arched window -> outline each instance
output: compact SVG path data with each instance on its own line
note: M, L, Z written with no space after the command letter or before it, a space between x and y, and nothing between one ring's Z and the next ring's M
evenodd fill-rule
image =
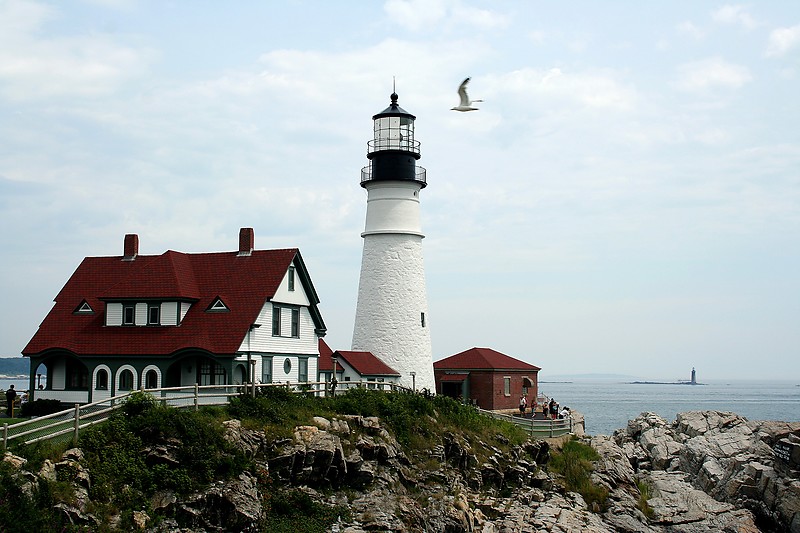
M158 387L158 375L155 370L151 369L146 373L145 378L145 389L154 389Z
M119 389L122 391L128 391L133 389L133 373L128 369L126 369L121 372L119 380Z
M96 375L96 389L101 390L108 390L108 372L104 369L99 369Z

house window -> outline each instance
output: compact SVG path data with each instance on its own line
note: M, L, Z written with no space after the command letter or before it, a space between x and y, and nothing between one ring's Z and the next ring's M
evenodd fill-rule
M160 325L160 304L150 304L148 307L148 325Z
M119 390L124 391L129 391L133 389L133 374L130 369L125 369L120 373L119 380Z
M101 390L108 390L108 372L104 369L102 369L97 371L96 378L96 389Z
M290 291L294 291L295 289L295 267L291 266L293 267L289 267L288 272L288 290Z
M509 377L504 377L504 395L506 396L510 396L511 394L511 378Z
M225 384L225 369L219 364L213 361L206 360L200 364L200 374L199 385L218 385Z
M272 336L281 336L281 308L277 306L273 306L272 321Z
M376 382L375 378L367 378L368 384L368 388L371 389L375 389L376 387L375 380Z
M291 314L291 336L295 338L299 338L299 309L292 309Z
M135 308L134 304L125 304L123 307L123 325L135 325Z
M299 358L298 363L298 382L308 382L308 358Z
M288 358L284 360L284 373L288 375L291 371L292 366L291 364L291 360Z
M272 383L272 373L273 357L263 357L262 362L262 383Z
M146 373L145 378L145 389L156 389L158 386L158 375L156 371L151 369Z

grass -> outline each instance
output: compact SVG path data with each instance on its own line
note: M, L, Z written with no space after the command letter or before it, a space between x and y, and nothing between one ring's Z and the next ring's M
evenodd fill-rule
M654 510L649 505L648 501L652 496L652 488L650 484L642 480L637 480L636 485L640 495L638 501L637 506L648 519L653 519L655 514Z
M553 452L548 466L549 470L560 475L564 488L569 491L577 492L582 495L590 509L597 511L605 511L607 507L608 490L592 482L591 475L593 468L592 462L600 458L597 452L590 446L581 442L576 437L565 443L561 450Z

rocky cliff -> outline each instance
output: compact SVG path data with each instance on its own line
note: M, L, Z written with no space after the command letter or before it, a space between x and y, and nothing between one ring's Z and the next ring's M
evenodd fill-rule
M714 532L800 531L800 482L798 472L800 423L752 422L731 413L695 412L680 414L674 424L647 412L613 435L584 438L600 453L591 478L610 493L606 505L592 509L578 493L565 491L558 477L548 472L547 464L552 450L548 441L532 441L505 451L484 442L471 443L454 432L443 433L439 445L423 453L407 454L377 418L353 416L314 420L314 425L296 427L292 438L275 441L233 419L226 422L226 439L251 458L255 467L233 479L217 482L203 492L183 497L169 492L154 495L147 509L134 513L134 523L142 530L157 532L234 531L263 531L262 519L270 487L295 487L317 503L349 511L331 527L331 532L447 532ZM47 462L38 472L26 472L24 461L8 453L5 458L32 491L38 478L71 479L77 497L57 505L71 523L97 526L86 493L92 478L82 465L81 451L70 449L58 463ZM167 462L171 459L169 443L142 452Z

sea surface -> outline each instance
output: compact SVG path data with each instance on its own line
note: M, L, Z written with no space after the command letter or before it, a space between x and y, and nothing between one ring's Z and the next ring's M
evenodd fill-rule
M674 423L677 413L700 410L731 411L752 420L800 421L800 381L710 381L703 385L673 384L649 384L615 381L575 381L567 382L539 382L539 392L553 398L562 406L567 406L585 415L586 433L592 435L600 434L611 435L617 429L625 428L628 422L643 412L654 412Z

